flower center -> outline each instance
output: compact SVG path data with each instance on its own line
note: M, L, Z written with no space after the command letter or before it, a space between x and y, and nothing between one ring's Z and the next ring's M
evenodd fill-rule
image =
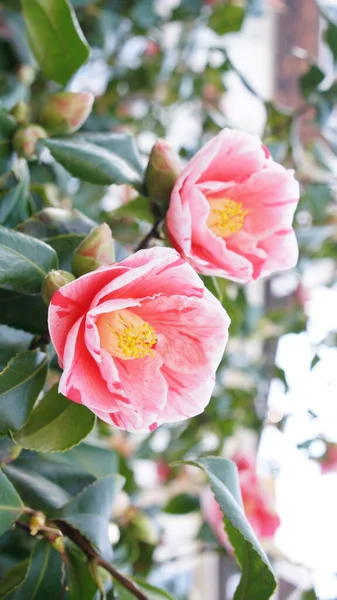
M249 211L243 209L243 205L228 198L222 199L209 199L210 211L207 221L207 225L217 236L224 237L229 237L233 234L241 230L243 226L245 217Z
M100 315L96 323L100 338L101 347L106 350L113 356L126 360L138 358L142 358L145 356L154 356L155 352L154 348L157 342L157 338L153 327L136 315L131 310L125 309L124 309Z

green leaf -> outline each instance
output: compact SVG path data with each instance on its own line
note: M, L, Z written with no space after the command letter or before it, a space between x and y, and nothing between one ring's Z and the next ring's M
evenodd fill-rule
M57 392L58 385L56 384L48 391L33 411L28 421L24 427L13 436L14 441L20 446L27 449L37 450L41 452L61 452L69 449L76 445L89 434L95 424L95 415L88 409L82 405L72 402Z
M43 387L47 373L48 363L48 358L46 354L38 351L28 351L19 354L11 359L5 368L0 374L0 433L8 433L9 430L17 430L21 428L27 420L38 395Z
M22 585L27 578L30 566L30 559L25 559L27 560L22 561L14 566L7 572L3 578L0 583L0 598L3 599L7 597L9 593L13 592L17 588Z
M304 96L308 96L315 91L318 86L323 80L325 78L325 74L315 65L311 65L307 72L300 78L299 82L301 91Z
M12 484L7 478L4 473L0 470L0 536L9 529L16 519L18 519L22 512L23 506L22 502L18 494Z
M65 457L69 462L75 466L80 466L88 472L98 478L101 478L118 472L118 455L116 451L96 443L84 442L74 448L65 455Z
M337 60L337 25L333 23L330 21L328 21L328 25L324 35L324 39L325 41L328 45L332 53L335 63Z
M37 213L32 217L19 225L17 228L21 232L34 237L45 240L63 235L70 234L86 235L98 224L78 210L73 210L58 208L48 207Z
M110 214L112 218L117 217L125 217L125 216L138 219L146 222L153 223L154 219L153 212L152 212L149 198L142 196L140 196L121 206Z
M57 254L59 262L59 268L63 270L71 272L72 268L71 267L72 262L73 254L75 250L81 242L85 239L86 235L74 234L66 234L55 237L48 238L48 244L53 247Z
M17 123L13 116L9 113L6 111L0 108L0 137L3 138L8 138L12 136L15 131L17 127Z
M127 160L101 146L78 139L47 139L40 142L50 150L53 157L67 170L75 177L87 182L100 185L106 185L127 183L133 185L140 185L141 181L140 175Z
M30 45L37 61L41 69L46 76L64 86L89 56L89 47L81 30L74 11L68 0L22 0L22 9Z
M42 334L46 332L48 328L47 321L48 310L42 299L40 294L30 295L21 294L0 288L0 323L18 329L33 333Z
M299 599L300 600L318 600L317 596L314 590L315 589L313 589L303 592L303 593Z
M71 496L68 492L47 478L35 473L33 469L30 471L16 466L16 460L15 463L6 466L4 470L9 479L13 484L20 495L24 503L29 506L33 506L35 510L40 510L46 513L59 508L67 502Z
M10 190L9 192L2 196L0 206L0 224L6 225L8 227L13 227L31 215L32 201L29 190L29 186L30 180L28 168L27 167L21 170L21 178L17 185Z
M108 561L112 558L111 546L108 535L108 525L114 501L124 482L124 478L118 475L110 475L110 476L97 480L72 499L60 509L52 514L51 518L55 521L60 521L64 522L73 529L77 529Z
M134 577L133 580L144 593L149 600L175 600L172 596L165 591L151 585L145 581L139 578ZM119 600L134 600L134 595L117 582L114 582L114 590L118 591L118 596Z
M67 566L68 576L69 600L94 600L96 595L97 589L89 570L87 557L76 547L71 546L67 548Z
M43 242L18 232L9 230L0 225L0 285L4 285L14 291L26 293L37 293L40 291L41 283L46 274L52 269L57 268L58 264L56 252L49 246Z
M7 600L46 600L46 598L54 599L63 598L63 590L62 559L60 553L54 550L50 544L43 540L39 540L33 549L31 556L30 566L27 578L24 582Z
M94 144L107 150L125 160L137 172L143 177L144 170L134 137L130 133L120 132L118 133L87 133L79 135L72 139L79 140L83 140L91 144Z
M272 596L276 586L275 578L271 566L250 525L244 513L238 476L237 469L233 462L219 457L209 457L187 462L189 464L197 466L204 470L210 482L213 493L223 512L226 531L235 554L238 563L242 571L242 576L233 600L268 600Z
M209 25L217 34L222 35L232 32L236 32L240 30L242 25L245 14L245 12L243 8L237 5L231 4L220 4L215 6L209 19Z
M30 334L23 331L13 329L4 325L0 325L0 369L3 369L12 357L20 352L23 352L29 349L33 336Z
M187 493L182 493L170 499L166 505L163 510L168 513L177 514L184 514L195 511L199 510L200 506L199 501L197 497Z

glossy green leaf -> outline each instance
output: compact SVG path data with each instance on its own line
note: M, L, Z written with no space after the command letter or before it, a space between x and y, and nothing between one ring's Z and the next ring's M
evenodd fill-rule
M30 566L30 559L25 559L27 560L22 561L14 566L6 573L4 577L0 582L0 598L3 599L7 597L10 593L23 584L26 579L27 578Z
M222 35L232 32L236 32L240 30L242 25L245 14L244 8L234 4L222 4L222 3L215 6L209 19L209 25L217 34Z
M165 591L153 586L145 581L139 578L133 578L133 580L149 600L174 600L173 596ZM114 589L118 592L118 596L119 600L134 600L134 595L117 582L114 585Z
M40 294L30 295L23 294L0 288L0 323L18 329L38 334L44 334L47 330L47 314L48 310L42 299Z
M131 134L124 132L120 132L116 133L89 133L81 134L72 139L80 139L92 144L94 144L107 150L123 159L141 175L143 175L144 170L135 140Z
M56 252L49 246L43 242L32 238L16 231L9 230L0 225L0 285L5 286L11 290L26 293L37 293L40 291L41 283L46 274L52 269L57 268L58 265Z
M0 536L9 529L16 519L18 519L22 512L23 506L22 502L17 492L10 481L7 478L4 473L0 469Z
M140 185L141 181L141 177L132 165L118 155L103 147L78 139L47 139L42 142L50 151L53 157L67 170L75 177L87 182L100 185L106 185L127 183L133 185Z
M69 449L76 445L90 433L95 423L95 415L88 409L82 405L72 402L59 393L57 383L48 391L33 411L28 421L24 427L13 436L14 441L20 446L27 449L37 450L41 452L60 452Z
M92 442L83 442L64 455L67 461L68 461L78 468L80 466L84 469L98 478L104 477L118 472L118 455L116 451L101 444Z
M121 206L110 214L112 218L119 217L129 217L145 221L153 224L154 218L149 198L142 196L140 196Z
M89 47L81 30L74 11L68 0L22 0L22 9L27 31L28 37L32 50L41 69L47 77L62 85L66 84L79 68L87 59L89 55Z
M12 135L15 131L17 127L17 125L16 121L12 115L6 111L0 108L0 138L7 138Z
M122 487L124 480L120 475L111 475L110 476L97 480L72 499L60 509L51 515L52 520L63 521L72 528L78 530L108 561L112 558L111 546L108 535L108 524L116 495Z
M15 187L14 187L0 198L0 224L6 225L8 227L13 227L30 216L32 208L32 201L29 189L29 172L26 168L22 173L22 177Z
M5 467L4 471L17 490L24 503L29 506L33 506L35 510L40 510L47 513L60 507L70 499L70 494L52 481L47 478L40 475L17 466L13 463Z
M335 63L337 60L337 25L330 21L328 21L328 25L324 36L325 41L329 47L332 53Z
M88 234L97 223L76 209L71 210L67 209L48 207L35 214L34 216L22 223L16 229L28 235L44 240L62 235L73 234L84 235Z
M78 548L71 546L67 548L67 569L69 593L69 600L95 600L97 589L97 587L92 578L88 566L88 559Z
M48 365L48 358L46 354L38 351L28 351L19 354L12 358L5 368L0 374L0 433L8 433L10 430L15 431L21 428L27 420L35 402L44 384L46 378Z
M59 268L63 270L71 272L72 268L71 267L72 262L73 254L75 250L81 242L85 239L86 235L74 234L64 234L59 236L53 237L48 239L48 244L53 247L57 254L59 263Z
M199 501L197 497L187 493L182 493L178 495L171 498L167 503L163 510L168 513L175 514L184 514L195 511L199 510L200 506Z
M0 370L2 370L12 357L17 354L24 351L28 350L31 342L33 338L32 334L27 333L23 331L13 329L4 325L0 325Z
M322 82L325 77L324 72L315 65L311 65L306 73L301 77L299 81L301 90L303 95L307 96L316 91L317 86Z
M31 554L30 566L27 577L23 584L12 594L8 598L8 600L46 600L46 598L55 599L63 598L63 570L62 559L60 553L54 550L50 544L43 540L38 540Z
M187 462L203 469L208 477L213 493L223 512L226 531L242 573L241 579L233 600L267 600L272 597L276 587L276 581L271 566L250 525L244 513L238 476L237 469L234 463L226 459L218 457L209 457Z

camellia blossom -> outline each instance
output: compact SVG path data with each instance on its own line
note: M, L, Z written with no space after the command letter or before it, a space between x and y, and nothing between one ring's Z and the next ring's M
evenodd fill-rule
M119 263L97 269L64 286L54 294L49 309L49 331L63 371L58 390L71 400L86 406L103 420L131 432L153 431L160 423L179 421L200 414L209 402L215 381L215 371L222 357L228 335L229 317L221 305L204 286L197 273L172 249L158 247L140 251Z
M268 539L272 538L280 524L280 518L273 510L270 504L270 500L262 486L256 474L254 463L248 458L241 454L232 457L238 468L241 492L245 513L247 518L258 538L263 539ZM229 549L230 546L224 524L224 517L220 507L215 498L210 488L207 488L203 494L202 499L202 508L205 520L210 526L217 538L220 544Z
M195 155L177 179L172 193L166 219L166 225L172 244L187 261L201 274L218 276L244 283L280 270L288 269L296 265L298 255L298 246L292 226L293 215L299 200L299 185L291 170L287 170L273 160L269 151L257 137L244 132L224 129Z

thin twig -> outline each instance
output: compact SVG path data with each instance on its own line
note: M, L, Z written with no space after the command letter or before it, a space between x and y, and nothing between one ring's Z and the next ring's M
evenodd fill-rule
M148 233L143 239L137 247L136 250L137 251L141 249L145 249L149 247L149 244L152 239L161 239L160 234L160 229L163 224L163 220L162 217L161 217L156 220L151 229Z

